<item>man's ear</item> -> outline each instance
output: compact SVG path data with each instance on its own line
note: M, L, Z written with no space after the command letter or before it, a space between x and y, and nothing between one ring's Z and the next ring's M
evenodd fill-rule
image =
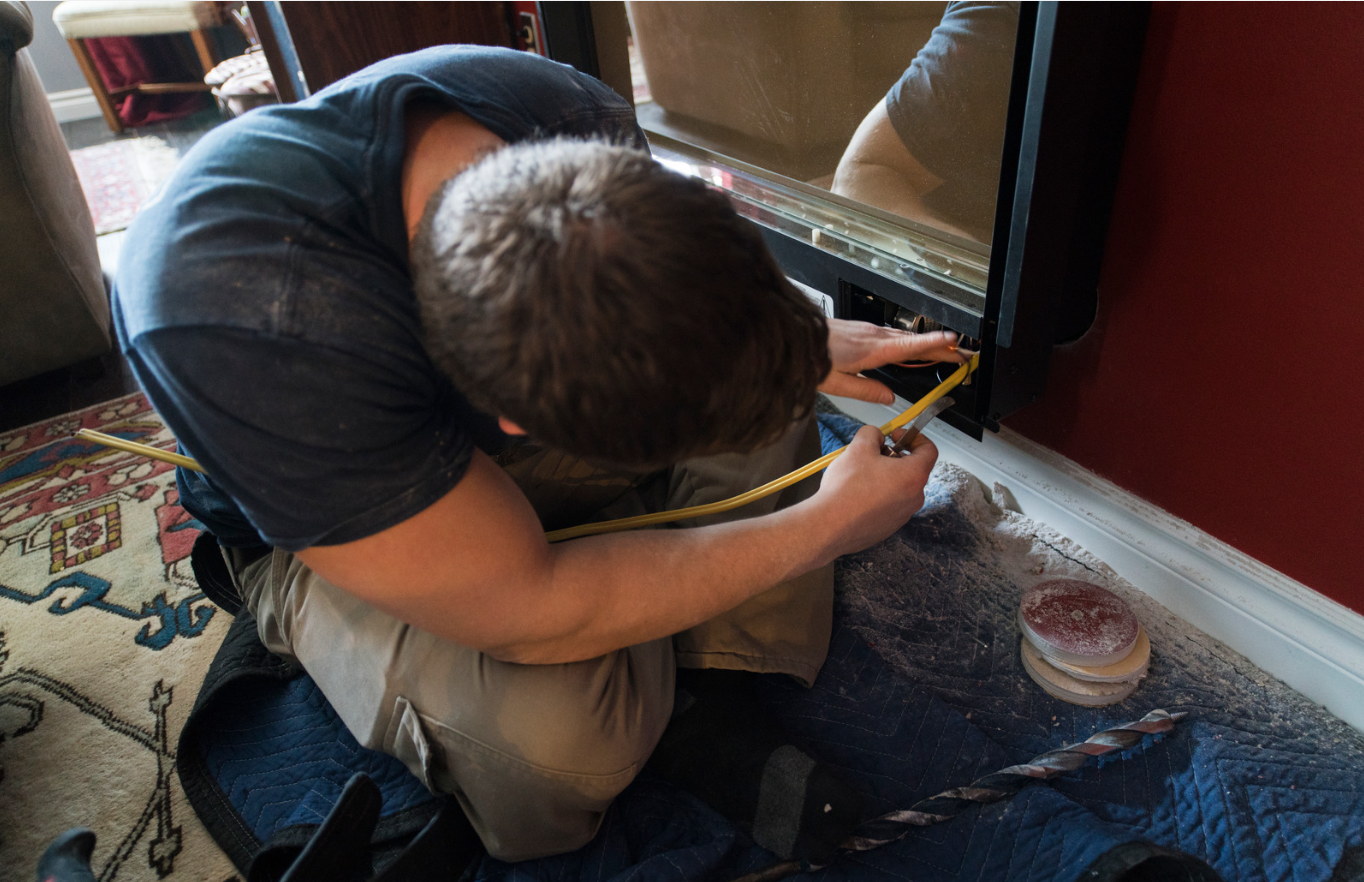
M502 432L508 435L519 436L527 435L528 433L518 425L505 417L498 417L498 425Z

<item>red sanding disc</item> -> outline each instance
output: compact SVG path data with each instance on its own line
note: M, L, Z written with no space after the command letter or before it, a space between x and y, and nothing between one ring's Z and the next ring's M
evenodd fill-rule
M1063 579L1043 582L1025 591L1020 605L1019 620L1023 634L1043 655L1077 665L1100 666L1113 664L1127 658L1136 644L1140 628L1138 620L1123 600L1105 589L1087 582Z

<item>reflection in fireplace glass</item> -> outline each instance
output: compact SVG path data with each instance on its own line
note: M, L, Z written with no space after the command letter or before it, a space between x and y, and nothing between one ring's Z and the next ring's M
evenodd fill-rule
M1017 3L849 2L793 3L629 3L631 66L638 116L660 158L729 192L746 216L893 278L904 269L929 272L960 293L949 297L978 313L983 303L1019 7Z

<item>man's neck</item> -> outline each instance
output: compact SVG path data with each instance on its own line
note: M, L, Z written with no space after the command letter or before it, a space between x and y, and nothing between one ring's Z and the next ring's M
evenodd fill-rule
M401 181L402 203L409 241L414 237L430 198L442 184L489 152L505 146L505 142L486 128L462 113L432 104L414 103L407 107L405 122L405 149Z

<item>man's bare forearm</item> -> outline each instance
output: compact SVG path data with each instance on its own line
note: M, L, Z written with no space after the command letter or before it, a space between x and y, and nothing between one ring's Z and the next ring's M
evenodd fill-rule
M676 633L708 620L781 583L833 561L838 555L865 548L892 533L923 503L923 487L936 459L936 449L922 436L912 441L911 455L898 460L880 456L881 434L865 426L825 475L818 493L797 505L760 517L694 529L659 530L601 536L553 547L547 563L551 576L536 585L537 599L514 631L520 639L481 648L500 659L529 663L572 662Z
M757 594L833 560L814 505L807 503L758 518L699 528L638 531L594 537L553 546L544 581L530 592L537 595L518 625L515 638L482 648L493 656L506 661L541 664L577 661L673 634L718 616Z
M850 162L840 166L834 189L838 193L948 233L971 239L971 235L928 209L919 190L896 169L872 163Z
M533 509L506 474L482 454L475 454L462 481L434 505L387 530L343 545L310 547L296 553L306 565L336 586L419 628L503 660L530 663L555 663L579 660L676 633L705 621L786 580L885 538L922 505L922 490L937 454L924 438L916 439L915 455L896 459L880 456L881 434L865 427L824 474L819 491L808 500L768 515L713 526L610 534L549 546Z

